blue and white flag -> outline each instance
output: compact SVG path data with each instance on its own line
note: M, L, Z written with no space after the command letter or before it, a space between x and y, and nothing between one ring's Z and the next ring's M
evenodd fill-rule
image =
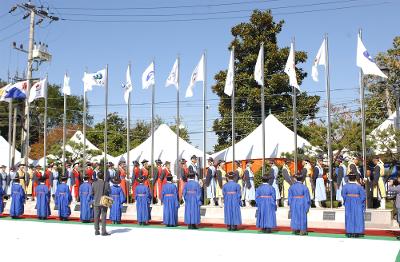
M27 95L28 82L26 81L22 81L13 84L7 89L4 98L17 99L21 99L19 100L26 99Z
M146 69L143 73L142 76L142 87L143 89L147 89L151 86L155 85L155 76L154 67L154 63L152 62Z
M11 84L9 84L1 88L0 89L0 102L4 101L5 102L9 102L12 100L9 98L5 98L6 94L7 94L7 90L13 85Z
M105 86L106 80L106 69L104 69L93 73L84 73L84 76L82 80L84 84L84 92L91 91L93 86Z
M131 67L129 63L126 73L126 82L123 86L124 90L124 100L127 105L129 101L129 97L131 92L133 88L131 77Z
M30 103L39 98L46 98L47 96L47 76L46 78L41 80L33 85L30 90L29 101Z
M384 78L388 78L387 77L379 68L376 64L374 60L368 52L361 39L359 35L358 34L357 55L357 66L361 68L364 75L374 75L379 76Z
M179 82L178 84L179 78L179 70L178 59L176 59L176 60L167 79L166 82L165 86L167 87L171 85L174 85L176 88L177 90L179 87Z
M204 73L204 53L196 67L192 73L189 85L186 91L185 97L192 97L193 95L193 88L196 82L200 81L204 81L205 77Z

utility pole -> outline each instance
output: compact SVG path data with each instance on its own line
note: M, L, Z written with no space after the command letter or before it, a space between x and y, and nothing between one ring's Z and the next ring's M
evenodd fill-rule
M16 48L15 41L13 44L14 48L20 51L24 52L28 54L27 71L26 97L25 101L24 124L24 128L22 136L24 142L23 151L22 149L24 160L26 173L28 168L29 144L30 112L29 108L30 104L28 100L32 83L32 72L34 71L33 64L35 61L37 64L36 71L38 67L42 62L51 60L51 56L47 52L47 47L45 51L41 47L34 46L34 35L35 25L39 25L41 23L46 19L51 22L60 20L59 18L54 16L49 15L48 8L47 9L42 6L41 7L37 7L29 1L28 3L18 4L12 7L9 13L13 12L17 9L22 9L25 13L23 19L30 17L29 36L29 40L28 51L24 51L21 44L21 48ZM36 17L40 18L36 22Z

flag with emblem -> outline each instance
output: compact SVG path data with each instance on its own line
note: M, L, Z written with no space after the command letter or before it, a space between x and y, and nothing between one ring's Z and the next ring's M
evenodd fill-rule
M102 69L104 70L100 70L94 73L84 73L84 76L82 80L84 84L84 92L91 91L94 85L95 86L105 86L106 80L106 69Z
M185 97L192 97L193 95L193 89L196 82L200 81L204 81L205 78L204 73L204 55L203 53L199 62L192 73L189 85L186 91Z
M12 100L9 98L5 98L6 94L7 94L7 90L13 85L11 84L9 84L1 88L0 89L0 102L4 101L5 102L9 102Z
M33 84L30 90L29 101L30 103L37 99L41 98L45 98L47 93L47 77Z
M319 76L318 70L318 66L321 65L327 66L326 65L326 50L325 39L324 39L320 47L314 60L314 62L312 68L312 79L316 82L320 81L319 80L318 76Z
M6 98L15 99L20 99L18 100L26 99L27 95L28 82L26 81L22 81L13 84L7 88L6 93L4 97L6 100Z
M361 68L364 75L374 75L379 76L384 78L388 78L387 77L379 68L376 64L374 60L368 52L361 39L359 35L358 37L357 52L357 66Z
M146 69L143 73L142 76L142 87L143 89L147 89L152 86L155 85L155 77L154 62L152 62Z
M167 79L166 82L165 86L167 87L171 85L174 85L178 90L179 86L179 82L178 84L179 78L179 70L178 59L176 59L176 60Z
M131 77L131 67L129 63L126 73L126 83L123 85L124 89L124 100L127 105L129 101L129 96L133 88Z
M224 89L224 93L229 96L232 96L234 85L234 54L232 49L231 51L229 63Z

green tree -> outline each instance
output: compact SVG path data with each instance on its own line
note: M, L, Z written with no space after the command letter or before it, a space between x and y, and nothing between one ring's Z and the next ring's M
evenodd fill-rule
M284 21L275 22L270 11L263 11L255 10L251 16L250 21L246 23L241 23L233 27L231 31L234 38L229 47L235 46L235 87L236 141L242 139L261 123L261 110L260 87L254 80L253 74L254 68L261 43L264 43L265 71L265 113L271 112L289 128L293 128L292 117L292 89L289 85L288 78L284 70L289 51L289 47L279 48L277 38L283 27ZM231 99L223 93L225 82L226 70L218 72L215 76L216 83L211 89L220 97L219 110L221 118L214 121L213 128L218 137L218 144L213 148L217 151L228 146L231 142ZM302 126L305 120L312 119L318 111L319 96L310 96L305 92L297 92L298 125ZM306 62L307 54L303 51L296 51L296 64ZM297 77L300 85L307 74L297 65Z

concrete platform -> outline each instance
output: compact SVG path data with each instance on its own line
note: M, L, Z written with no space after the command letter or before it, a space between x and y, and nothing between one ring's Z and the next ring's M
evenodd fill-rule
M308 226L314 228L337 229L343 229L345 220L344 209L340 208L331 209L327 208L311 208L308 214ZM396 222L392 219L393 215L391 210L367 209L365 215L366 225L366 229L397 229L399 228ZM216 206L201 206L201 220L203 223L222 224L224 223L224 213L223 208ZM243 224L248 225L255 225L256 221L255 212L256 214L256 208L252 207L241 208ZM277 220L278 226L290 226L289 212L289 208L280 207L277 211ZM124 206L124 211L122 215L122 220L136 220L136 208L134 204L129 204ZM152 205L152 221L162 221L162 206L158 205ZM36 215L35 202L33 201L27 200L25 206L25 215ZM71 217L78 218L80 214L79 209L80 208L79 203L72 203L71 208L72 212ZM179 221L183 223L184 211L184 206L179 207ZM10 200L7 200L4 213L9 215ZM51 202L52 215L56 216L58 215L58 211L54 209L54 202Z

